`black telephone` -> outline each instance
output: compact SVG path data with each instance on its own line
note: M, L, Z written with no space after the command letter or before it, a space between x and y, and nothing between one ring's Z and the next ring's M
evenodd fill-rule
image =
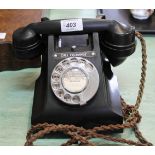
M42 55L41 73L36 82L35 87L33 105L31 123L34 124L45 122L59 124L72 124L89 128L96 126L112 124L123 123L123 121L120 98L117 80L111 69L111 65L116 66L120 65L123 61L135 51L136 42L135 41L135 31L134 27L125 25L113 20L97 19L73 19L51 20L44 18L41 22L29 24L28 26L17 29L13 34L13 45L16 57L23 59L32 59L35 57Z

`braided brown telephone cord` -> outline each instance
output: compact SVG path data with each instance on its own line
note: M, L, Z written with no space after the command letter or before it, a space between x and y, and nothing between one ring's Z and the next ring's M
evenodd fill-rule
M92 138L99 138L104 139L110 141L124 143L130 145L145 146L149 146L153 145L153 144L149 142L144 138L139 130L137 125L141 120L141 116L139 113L138 109L140 106L143 94L144 86L146 75L146 68L147 60L146 62L147 57L146 50L146 46L145 41L142 36L139 32L135 32L135 34L140 41L141 42L142 50L142 62L141 75L139 89L135 105L129 105L121 98L122 109L124 118L124 123L122 124L118 124L114 125L112 124L108 125L104 125L97 127L92 128L94 129L85 129L82 127L78 127L74 125L68 125L58 124L60 125L46 123L34 125L28 132L27 134L25 146L28 146L33 145L33 142L47 134L53 132L61 132L70 137L70 139L65 143L61 145L65 146L71 145L75 144L82 145L87 145L91 146L95 145L95 143L88 141ZM101 131L111 131L120 129L124 129L126 128L132 128L138 141L127 140L127 139L115 137L109 135L101 134Z

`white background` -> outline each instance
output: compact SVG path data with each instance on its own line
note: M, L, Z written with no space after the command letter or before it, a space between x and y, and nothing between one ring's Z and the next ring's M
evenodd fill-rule
M0 9L98 9L139 9L154 9L155 7L155 0L104 0L71 0L1 0L0 7ZM37 155L56 155L60 154L65 155L110 155L148 155L146 154L151 155L155 154L155 147L133 147L135 146L130 147L120 146L121 147L107 146L97 146L93 147L0 147L0 154L3 155L7 154L14 155L32 155L30 154Z
M137 8L146 9L154 9L155 7L155 0L0 0L1 1L0 6L0 8L6 8L4 9L13 8L19 9L23 8L28 9L26 8L33 9L44 9L54 9L52 8L59 9L61 8L66 9L64 8L69 9L67 8L74 9L87 9L85 8L94 9L106 9L104 8L111 9L139 9Z

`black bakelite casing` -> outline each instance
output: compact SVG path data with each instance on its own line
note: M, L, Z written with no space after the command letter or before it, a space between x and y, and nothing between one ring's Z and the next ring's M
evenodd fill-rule
M113 32L109 31L106 31L102 33L100 33L100 46L102 50L105 54L109 60L110 62L113 66L117 66L124 62L127 57L134 53L136 45L135 40L135 34L134 27L127 27L126 25L122 25L118 23L112 28L113 30Z
M85 34L94 32L98 32L100 35L100 46L102 50L105 54L113 66L116 66L120 64L129 56L135 51L135 45L136 47L135 38L135 28L131 26L127 26L119 23L119 22L113 20L93 19L83 19L83 31L65 32L61 32L60 20L44 20L41 22L37 23L33 23L24 28L21 28L15 31L13 35L13 44L15 49L15 53L18 58L26 59L28 58L32 58L39 55L43 49L43 47L41 43L41 39L40 34L44 34L46 35L53 34L57 35L64 34Z
M61 31L61 27L60 20L43 20L38 23L33 23L23 28L16 30L13 35L13 46L15 50L16 55L18 58L27 59L35 57L42 54L42 60L41 73L39 77L36 82L35 88L31 122L33 124L42 123L44 122L60 124L73 124L87 128L91 128L95 126L99 126L103 124L122 124L123 120L120 97L116 76L114 76L111 70L111 65L116 66L120 64L130 55L135 51L135 31L134 27L128 26L123 25L115 21L98 19L83 19L83 31L63 32ZM60 36L65 36L65 42L70 42L71 39L67 39L68 34L73 37L76 35L81 35L81 41L83 36L82 34L88 34L89 39L91 40L89 49L85 48L76 48L81 52L94 51L97 53L95 57L83 57L93 63L97 69L99 74L100 79L99 88L97 92L93 98L84 106L73 106L67 105L61 102L53 93L50 84L51 75L53 68L63 59L54 59L53 54L58 52L56 47L55 40ZM62 49L61 50L62 53L69 52L75 52ZM123 130L112 131L115 132L120 132Z
M16 57L22 59L30 59L40 55L42 50L43 50L42 42L41 39L40 34L38 34L34 31L31 29L24 28L20 28L16 30L13 34L13 43L15 54Z

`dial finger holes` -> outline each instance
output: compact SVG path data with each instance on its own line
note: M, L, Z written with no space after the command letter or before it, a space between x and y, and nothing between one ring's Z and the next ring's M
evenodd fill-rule
M91 71L92 69L93 71L93 65L89 63L88 63L84 66Z
M53 89L59 89L60 88L60 84L58 83L53 83L52 85Z
M52 72L51 75L51 87L54 94L58 99L66 104L73 105L83 105L85 104L94 96L98 89L99 83L99 77L98 72L95 66L91 61L82 57L69 57L67 58L62 60L54 67Z
M64 96L64 100L67 102L71 101L71 96L68 94L67 94Z
M60 79L60 75L56 73L55 72L52 76L52 78L54 81L58 81Z
M64 60L62 63L64 67L65 66L66 67L70 65L68 60Z
M72 98L73 102L78 103L80 103L80 97L76 95Z
M78 59L76 58L72 58L69 60L73 63L77 63L78 61Z
M63 71L63 67L59 65L58 65L55 70L60 73Z
M86 64L86 60L82 59L80 59L79 62L83 64Z
M58 89L60 90L56 90L58 91L56 92L59 97L63 97L64 95L64 91L62 89Z

